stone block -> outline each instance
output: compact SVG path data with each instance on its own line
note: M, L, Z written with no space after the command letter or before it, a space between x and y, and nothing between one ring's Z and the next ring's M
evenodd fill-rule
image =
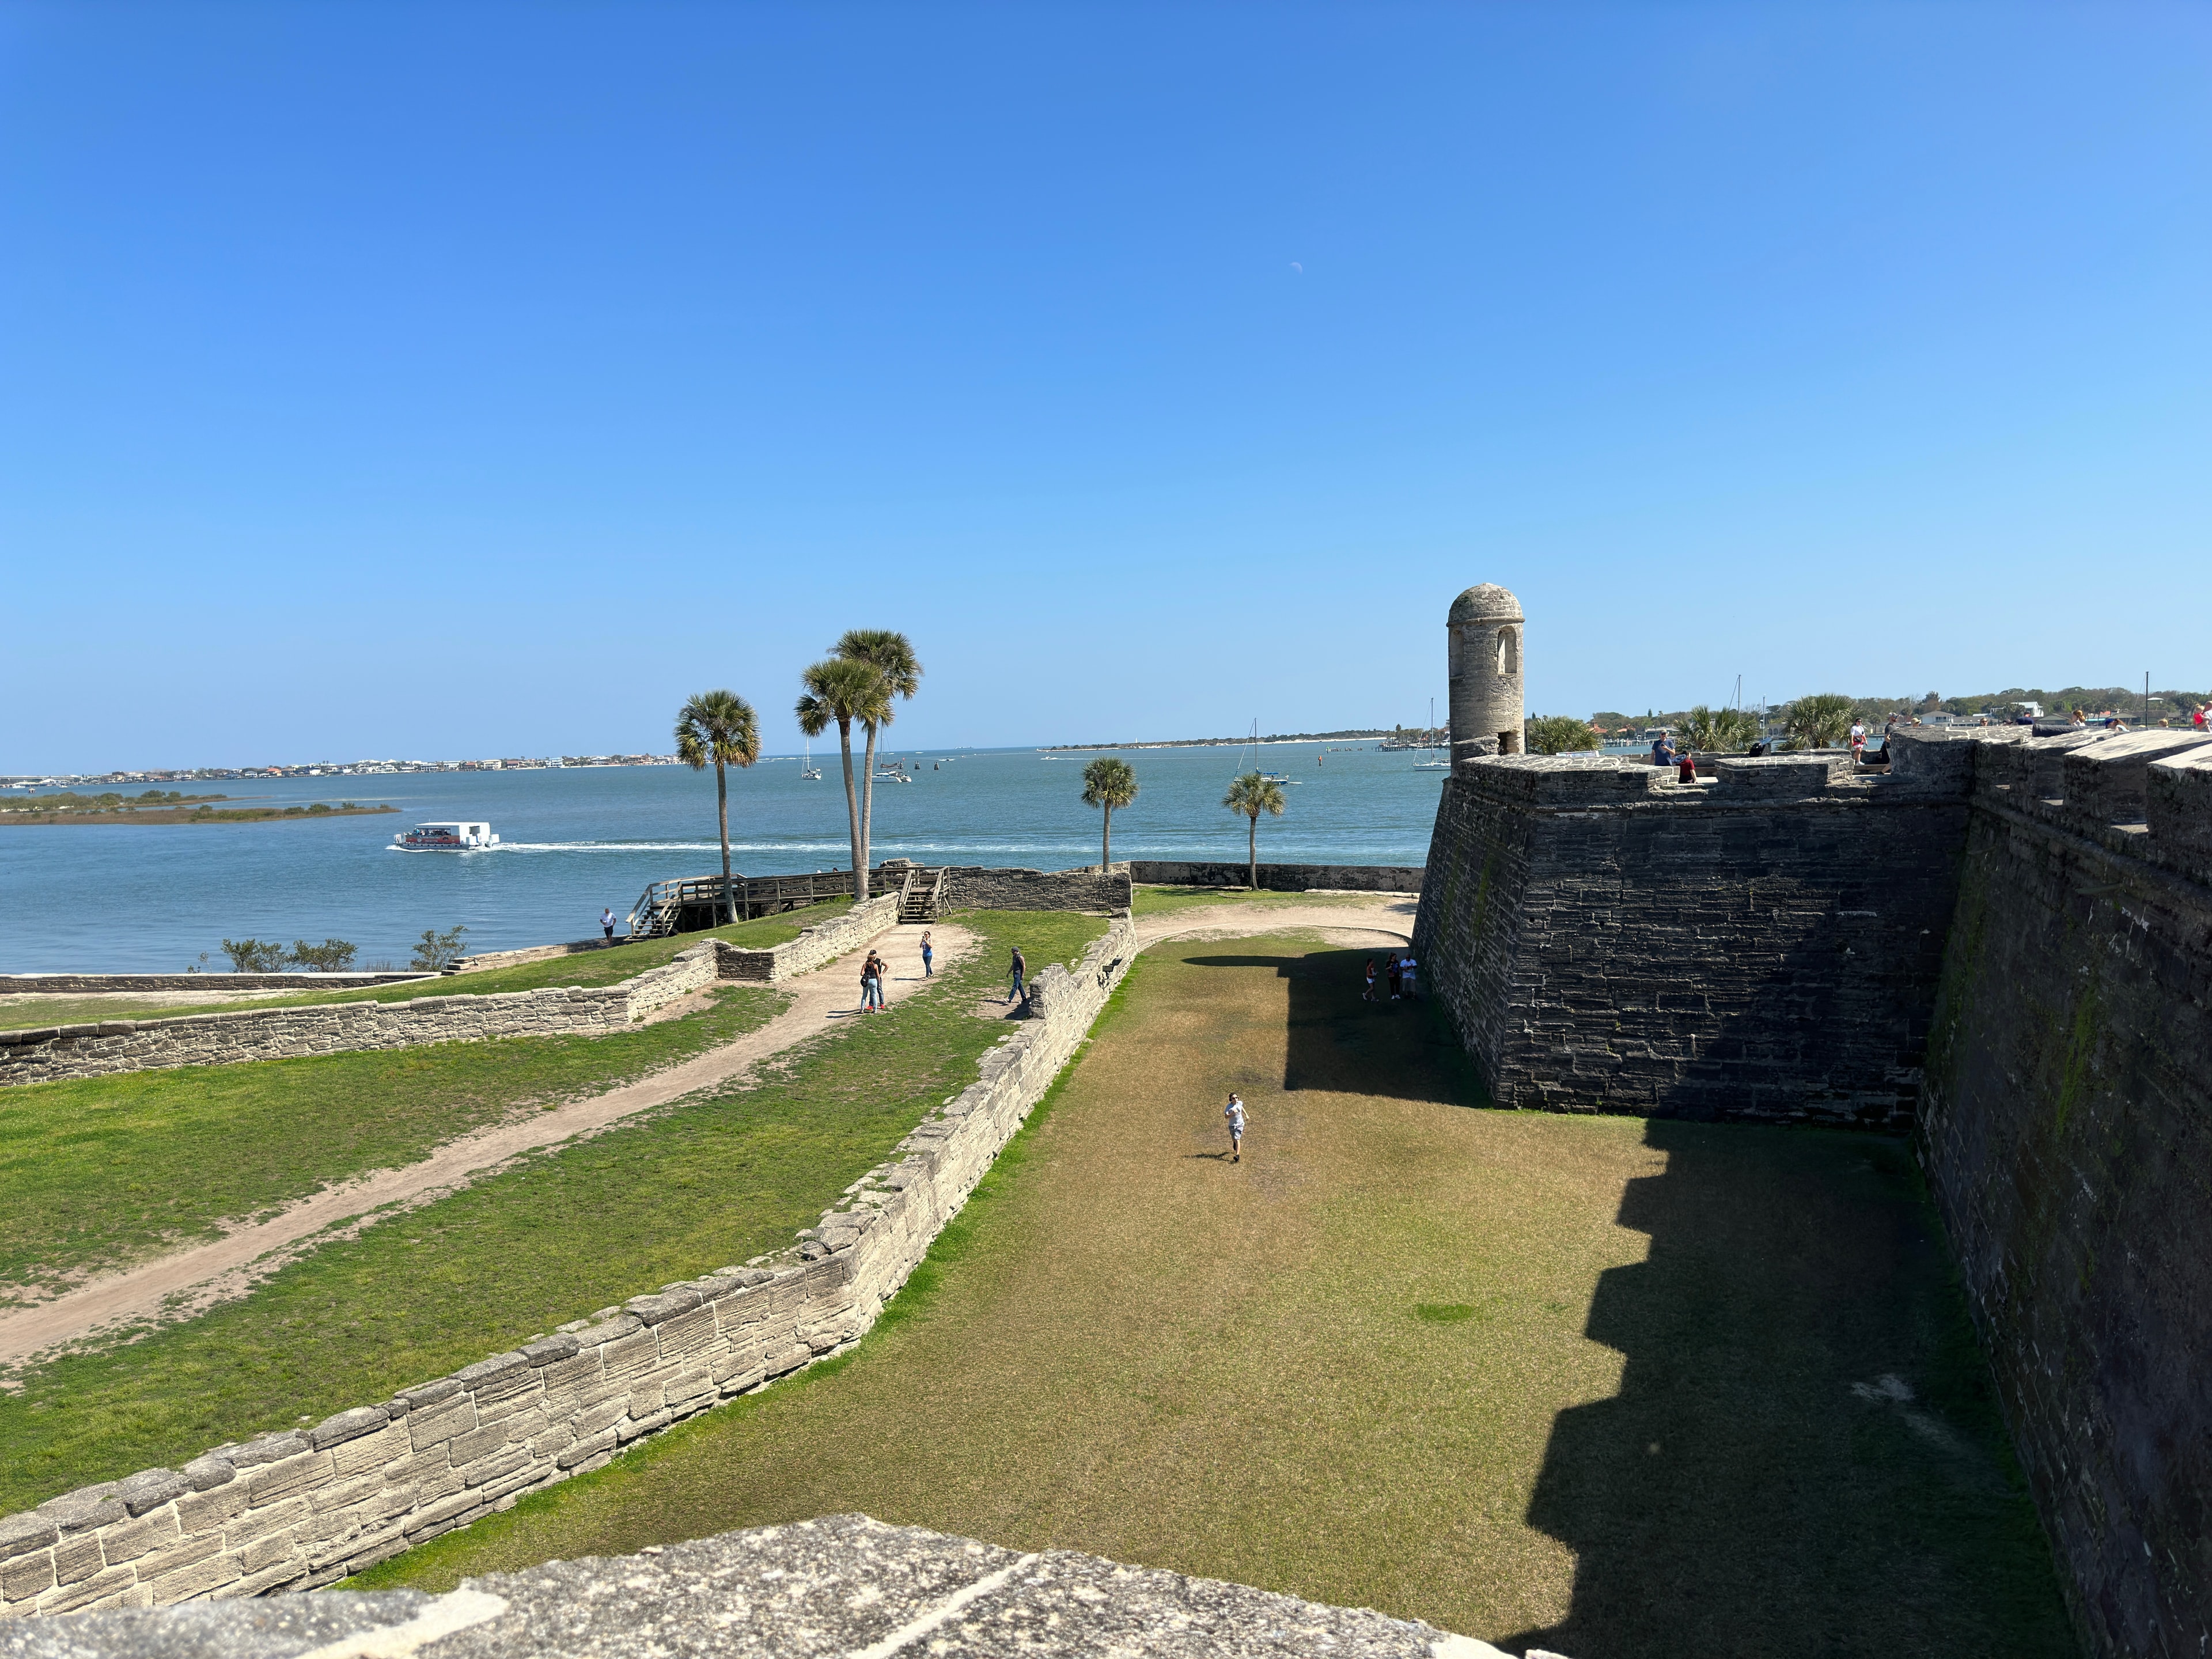
M234 1480L228 1485L198 1492L187 1493L176 1500L180 1525L186 1533L220 1524L243 1512L249 1505L249 1497L245 1482Z
M73 1582L64 1581L42 1595L36 1604L39 1614L50 1615L82 1610L106 1597L131 1588L136 1582L135 1571L127 1565L111 1568Z
M514 1443L503 1447L495 1452L456 1468L465 1486L474 1487L494 1482L535 1462L526 1443Z
M319 1449L326 1449L382 1430L389 1422L389 1413L380 1407L371 1406L352 1408L327 1418L307 1433L311 1444Z
M241 1569L248 1577L279 1563L296 1560L301 1571L306 1569L306 1560L296 1558L300 1539L298 1528L294 1528L264 1535L236 1551Z
M58 1540L61 1534L58 1524L52 1518L33 1511L0 1518L0 1561L47 1548Z
M411 1441L404 1423L387 1423L372 1432L341 1443L331 1449L333 1478L342 1480L371 1470L380 1470L412 1452Z
M2068 823L2093 832L2116 823L2144 821L2147 810L2148 765L2153 762L2177 757L2205 745L2206 739L2193 732L2142 732L2111 737L2068 753L2063 757L2064 789L2063 813Z
M179 1537L146 1553L132 1563L140 1582L146 1583L212 1558L221 1553L221 1535L211 1530Z
M301 1434L287 1432L258 1437L242 1445L230 1449L222 1455L236 1469L242 1471L283 1461L312 1449L310 1443Z
M52 1553L56 1583L64 1586L80 1583L96 1575L106 1565L97 1533L82 1533L64 1537L53 1548Z
M226 1599L258 1595L296 1583L307 1575L309 1565L303 1556L292 1556L258 1571L253 1571L222 1589L221 1595Z
M227 1523L223 1530L224 1548L236 1553L267 1536L288 1532L308 1521L313 1511L305 1496L295 1496L266 1508L252 1510Z
M1728 793L1721 799L1796 799L1822 793L1830 784L1830 763L1818 757L1779 756L1722 759L1715 763L1716 788Z
M20 1601L30 1600L53 1587L57 1581L52 1550L40 1549L30 1553L18 1555L0 1564L0 1601Z
M692 1310L670 1318L655 1328L659 1352L663 1358L672 1358L692 1355L715 1346L720 1340L715 1312L712 1306L698 1306Z
M173 1569L145 1582L156 1605L172 1605L207 1595L238 1580L243 1572L235 1556L216 1553Z
M474 1461L506 1445L509 1440L504 1425L495 1424L483 1426L455 1438L449 1443L448 1451L453 1468L464 1470Z
M174 1542L179 1535L179 1524L174 1509L167 1507L101 1528L99 1536L101 1551L107 1564L112 1565L136 1559L161 1546Z
M115 1496L121 1500L131 1515L136 1517L167 1503L191 1488L185 1478L168 1469L154 1469L135 1474L118 1483Z
M477 1424L473 1400L457 1390L453 1395L427 1407L418 1405L405 1420L410 1445L418 1453L474 1429Z
M2146 772L2146 808L2148 828L2161 853L2179 858L2201 875L2212 871L2212 746L2203 746L2151 762Z
M117 1483L108 1482L65 1493L39 1505L34 1512L56 1526L63 1535L87 1531L126 1517L129 1510L115 1495Z
M245 1478L250 1504L255 1508L276 1504L327 1483L332 1478L333 1461L328 1453L306 1450L251 1470Z
M611 1451L618 1443L619 1437L615 1427L610 1425L586 1437L580 1438L560 1453L554 1461L560 1469L573 1470L596 1455Z

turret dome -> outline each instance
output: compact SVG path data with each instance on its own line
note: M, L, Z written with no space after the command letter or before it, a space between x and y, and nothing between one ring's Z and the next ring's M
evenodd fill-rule
M1456 597L1448 614L1448 625L1477 622L1523 622L1525 618L1516 597L1510 591L1498 585L1483 583L1469 587Z

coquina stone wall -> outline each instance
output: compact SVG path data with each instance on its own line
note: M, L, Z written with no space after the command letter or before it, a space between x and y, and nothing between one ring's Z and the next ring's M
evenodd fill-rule
M1054 963L1040 972L1027 1019L980 1062L978 1081L926 1117L890 1161L863 1176L790 1250L657 1289L538 1340L314 1425L216 1448L178 1469L155 1469L75 1491L0 1522L0 1616L169 1603L324 1585L514 1502L522 1493L600 1466L632 1443L839 1351L864 1334L1080 1043L1136 952L1135 932L1125 910L1073 970Z
M397 972L231 974L17 974L0 975L0 995L187 991L223 993L244 990L279 989L291 991L343 990L410 982L438 976L417 971Z
M143 1021L122 1019L0 1033L0 1085L28 1084L134 1070L247 1061L522 1036L602 1035L625 1029L659 1007L720 978L774 984L866 943L896 922L896 895L886 895L823 923L773 950L747 950L710 939L687 949L668 963L614 986L424 997L398 1003L355 1002L245 1010Z
M1964 784L1942 776L1836 777L1820 758L1721 761L1717 783L1680 787L1662 770L1632 762L1516 756L1474 759L1444 784L1414 937L1415 951L1501 1105L1708 1118L1838 1121L1896 1127L1911 1121L1966 821Z
M2111 1656L2201 1652L2212 1637L2212 749L2145 732L2146 742L1971 746L1978 766L1957 915L1949 931L1916 1135L2026 1472L2053 1539L2078 1625L2093 1652Z
M1501 1104L1693 1116L1840 1121L1912 1130L2086 1646L2100 1656L2197 1653L2212 1637L2212 745L2191 732L2032 734L2018 727L1893 734L1891 776L1853 777L1818 757L1718 761L1714 785L1679 787L1650 767L1516 757L1478 762L1443 787L1415 945Z
M946 911L967 908L1113 912L1130 908L1132 886L1127 866L1086 866L1055 872L953 866L948 872L942 905Z
M1425 872L1415 866L1347 866L1261 863L1258 867L1259 887L1269 890L1335 890L1419 892ZM1249 867L1244 863L1133 860L1128 866L1133 881L1143 884L1204 887L1246 887L1251 879Z

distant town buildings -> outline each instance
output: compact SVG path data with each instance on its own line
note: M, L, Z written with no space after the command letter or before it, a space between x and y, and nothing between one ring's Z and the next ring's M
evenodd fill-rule
M247 767L124 770L89 775L0 775L0 789L71 788L87 785L142 784L275 778L386 776L413 774L592 767L677 765L675 756L631 754L548 757L509 757L453 761L363 760L352 763L329 762Z

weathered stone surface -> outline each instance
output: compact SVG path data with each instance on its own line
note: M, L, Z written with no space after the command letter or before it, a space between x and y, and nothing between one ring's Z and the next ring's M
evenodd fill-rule
M390 1420L388 1413L381 1407L372 1406L352 1408L330 1416L307 1431L307 1439L317 1449L330 1448L374 1432L384 1427Z
M568 1562L471 1581L450 1595L338 1594L148 1612L116 1611L16 1626L0 1638L0 1659L287 1659L350 1639L366 1653L434 1652L440 1659L526 1659L530 1656L649 1653L681 1659L823 1659L895 1650L967 1659L1018 1653L1041 1656L1121 1653L1133 1659L1495 1659L1497 1650L1425 1625L1059 1551L1031 1555L852 1516L708 1538L630 1558Z
M1280 891L1334 890L1418 893L1424 872L1419 866L1300 865L1261 862L1257 868L1261 890ZM1209 887L1245 887L1251 875L1248 865L1223 862L1133 860L1126 866L1133 881L1137 884Z
M0 1561L49 1547L57 1541L60 1535L58 1525L51 1516L33 1511L0 1518Z
M154 1469L137 1474L117 1484L116 1494L132 1516L143 1516L148 1510L167 1504L191 1488L183 1477L167 1469Z

